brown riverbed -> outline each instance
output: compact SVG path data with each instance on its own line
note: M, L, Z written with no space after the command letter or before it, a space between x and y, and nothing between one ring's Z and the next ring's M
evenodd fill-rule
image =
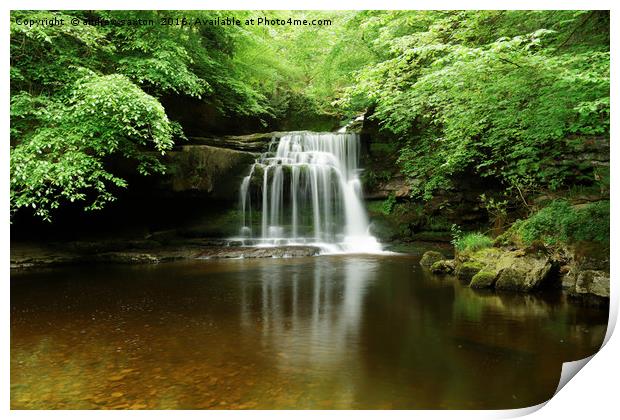
M96 265L13 272L11 276L11 407L15 409L96 408L168 409L369 408L453 408L472 409L525 407L547 400L558 384L562 362L586 357L600 348L606 328L608 310L569 303L560 292L540 295L481 293L460 285L456 279L432 276L419 267L416 256L326 256L305 258L216 260L199 260L135 266Z

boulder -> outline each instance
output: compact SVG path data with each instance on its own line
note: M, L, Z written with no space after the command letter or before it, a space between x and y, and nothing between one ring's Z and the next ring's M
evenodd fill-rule
M474 288L489 288L494 287L500 290L509 290L527 292L541 288L546 280L551 276L554 266L550 258L543 253L528 252L522 249L509 250L492 247L484 249L471 253L462 253L458 255L458 262L456 272L457 276L463 281L470 282L470 286Z
M584 270L578 274L574 289L571 291L571 295L576 296L582 296L586 297L589 296L607 299L610 299L610 278L609 273L601 270Z
M541 288L543 284L552 272L553 265L549 258L533 255L515 256L512 252L500 258L496 267L499 273L495 286L499 290L509 290L527 292Z
M442 253L435 251L428 251L423 254L423 255L420 261L420 265L424 267L430 268L433 264L434 263L445 259L445 258Z
M369 228L369 232L374 236L381 242L390 242L396 239L400 236L399 228L398 224L390 222L387 218L383 217L378 217L374 216L376 217L371 217L371 222Z
M562 274L561 279L561 286L563 290L567 290L570 291L574 290L576 283L577 279L577 275L573 272L572 271Z
M493 287L497 278L498 273L494 271L488 271L483 269L473 276L469 285L472 288L480 289Z
M466 261L458 266L456 270L456 274L459 279L464 282L469 283L473 277L485 267L485 265L478 261Z
M441 260L433 263L430 268L430 272L437 274L450 274L454 272L455 268L455 260Z

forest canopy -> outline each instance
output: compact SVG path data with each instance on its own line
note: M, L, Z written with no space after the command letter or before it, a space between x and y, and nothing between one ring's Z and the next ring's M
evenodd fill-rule
M609 13L604 11L405 11L269 12L271 18L330 19L329 26L207 26L157 25L153 26L19 25L16 19L158 19L172 14L167 11L12 11L11 18L11 214L24 207L49 221L55 209L67 202L81 203L86 210L100 209L116 197L115 191L128 185L112 163L119 160L130 162L138 173L145 175L166 171L159 158L177 144L187 141L182 126L172 119L162 103L165 96L190 97L214 107L220 115L233 120L250 116L263 120L265 130L278 128L278 120L289 118L302 123L319 114L345 119L365 112L397 149L398 167L411 182L413 195L430 199L437 190L449 188L454 177L465 172L496 180L507 189L560 188L608 176L581 169L580 162L567 158L579 152L586 141L609 137ZM232 16L242 19L258 14L251 11L185 11L173 14L208 20Z

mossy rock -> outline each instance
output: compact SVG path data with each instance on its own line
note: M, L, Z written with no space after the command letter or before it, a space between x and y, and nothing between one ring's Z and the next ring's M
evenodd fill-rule
M420 261L420 265L424 267L430 268L434 263L445 259L445 258L442 253L435 251L428 251L423 254L423 255Z
M455 264L454 260L441 260L433 263L430 268L430 271L435 274L450 274L454 272L455 268Z
M548 258L540 258L523 257L519 258L505 258L497 265L502 267L495 285L496 289L527 292L539 289L544 285L552 273L553 266Z
M377 238L380 242L389 242L399 238L399 226L394 224L390 222L387 218L378 216L379 217L372 217L370 225L370 233Z
M497 278L498 273L494 271L488 271L483 269L473 276L471 281L469 285L472 288L480 289L489 288L493 287Z
M498 260L505 254L501 249L492 247L470 252L472 251L463 251L459 252L459 256L462 261L477 261L485 265L495 265Z
M473 277L485 267L485 265L478 261L466 261L458 266L456 273L457 277L462 281L469 283Z
M583 270L578 275L574 290L571 294L575 296L584 295L590 295L606 299L610 299L610 278L609 273L599 270Z

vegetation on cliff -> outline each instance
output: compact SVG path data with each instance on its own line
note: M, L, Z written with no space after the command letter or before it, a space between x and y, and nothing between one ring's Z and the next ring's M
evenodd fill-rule
M164 98L172 96L196 98L229 118L257 117L280 118L286 115L303 84L303 76L294 66L287 66L278 49L287 43L281 30L282 44L272 42L277 33L264 28L229 25L160 25L161 20L173 15L182 15L188 19L214 19L228 16L230 12L218 11L65 11L13 11L11 19L11 213L26 207L45 220L51 220L53 210L68 202L80 202L86 210L99 209L116 197L115 190L126 186L126 182L116 169L119 161L129 162L140 174L161 173L164 169L157 157L184 139L182 127L170 119L162 104ZM154 21L155 25L69 24L73 19L92 22L133 20ZM48 19L64 19L65 25L27 24L23 22ZM239 19L249 16L251 12L234 12ZM298 52L296 58L303 62L302 52ZM306 53L312 48L309 42Z
M192 25L70 25L54 26L18 24L18 20L56 17L71 20L149 19L158 22L174 14L192 20L233 16L243 20L256 14L250 11L56 11L14 11L11 15L11 212L24 208L47 220L64 203L80 203L86 210L101 209L128 183L119 168L131 166L141 174L161 173L165 169L158 157L184 139L184 131L163 105L167 98L192 98L211 107L219 115L235 121L250 116L273 128L280 121L310 121L312 116L349 116L365 112L378 124L385 141L372 150L384 156L390 171L365 174L369 183L383 183L394 175L394 167L404 176L409 197L430 200L440 192L452 189L456 178L471 177L500 186L498 195L485 197L483 206L500 214L517 205L533 213L532 196L542 190L563 191L574 185L608 189L608 166L597 163L590 149L603 150L609 136L609 13L605 11L405 11L269 12L274 17L307 17L328 19L329 24L321 26ZM390 195L380 210L384 215L397 214L401 195Z
M529 246L538 241L547 246L559 246L577 242L593 242L603 246L609 246L610 236L610 202L605 200L589 204L574 206L564 199L559 199L552 202L525 220L518 220L504 233L497 238L498 244L513 244L523 246Z
M413 194L431 198L437 190L449 188L455 175L470 174L499 181L514 196L531 190L544 188L557 189L579 182L591 182L604 176L598 172L606 168L593 168L579 158L584 143L598 136L609 136L609 16L607 12L585 11L454 11L369 15L367 19L380 22L381 34L374 42L376 48L387 52L386 56L360 70L342 102L354 107L361 103L374 110L373 117L382 127L400 140L400 168L409 178L419 180L413 187Z

